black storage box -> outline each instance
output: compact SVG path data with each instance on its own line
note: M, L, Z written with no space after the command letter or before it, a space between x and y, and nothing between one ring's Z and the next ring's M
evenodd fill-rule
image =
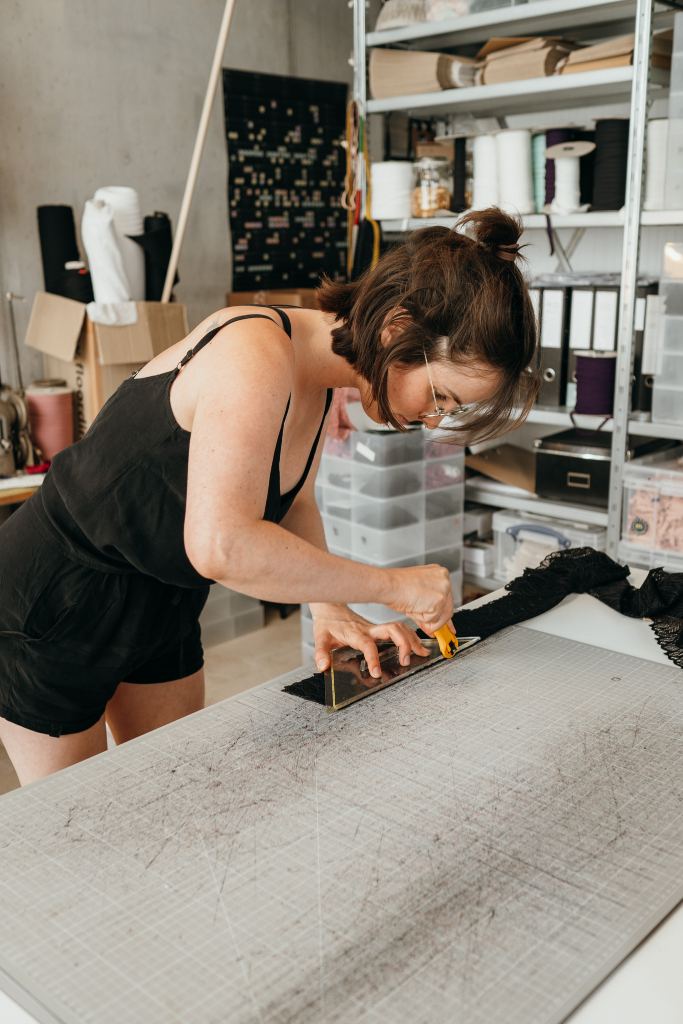
M606 508L608 504L612 435L608 432L575 428L547 436L534 442L536 453L536 493L540 498ZM674 442L648 437L633 437L629 438L627 460L672 446Z

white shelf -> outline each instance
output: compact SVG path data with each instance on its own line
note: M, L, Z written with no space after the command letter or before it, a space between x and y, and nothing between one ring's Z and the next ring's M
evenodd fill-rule
M619 211L590 211L586 212L562 216L550 214L551 223L554 228L596 228L600 227L623 228L625 215ZM382 230L387 234L395 234L435 226L452 228L458 218L465 215L464 211L458 215L428 218L413 218L386 220L381 221ZM668 210L666 211L643 211L640 224L645 227L683 226L683 210ZM545 214L528 214L521 217L525 230L545 230L547 226Z
M635 13L635 2L629 0L539 0L533 2L500 7L493 10L438 22L427 22L384 31L367 33L367 46L390 45L398 43L405 45L415 44L425 48L444 48L485 39L491 34L500 35L537 35L563 28L577 29L581 26L603 24L615 21L633 20Z
M560 519L567 519L590 525L606 526L608 518L607 511L586 506L578 506L567 503L549 501L539 498L533 494L492 480L481 481L474 478L465 482L465 494L466 500L489 506L513 509L524 512L534 512Z
M369 100L366 108L369 114L402 111L421 116L437 115L450 111L464 110L470 113L487 113L494 116L501 116L501 110L507 115L514 113L537 113L544 110L554 110L569 106L597 106L616 99L625 100L629 98L633 74L633 67L618 67L565 75L556 75L509 82L444 90L438 92ZM669 74L653 69L651 76L653 98L657 93L656 85L664 86Z
M673 424L653 423L649 421L644 421L633 419L629 421L629 433L642 436L649 436L659 438L679 440L683 441L683 424Z

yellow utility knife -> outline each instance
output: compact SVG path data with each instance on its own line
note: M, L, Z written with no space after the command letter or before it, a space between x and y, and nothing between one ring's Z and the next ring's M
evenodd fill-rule
M439 629L435 631L434 635L438 642L441 653L445 658L453 658L459 647L458 639L455 632L448 623Z

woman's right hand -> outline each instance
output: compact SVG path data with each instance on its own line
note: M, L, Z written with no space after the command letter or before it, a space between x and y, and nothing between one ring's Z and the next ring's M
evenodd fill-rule
M448 570L441 566L433 564L432 565L403 568L392 571L391 596L386 604L409 617L424 631L431 633L450 621L453 611L452 583Z

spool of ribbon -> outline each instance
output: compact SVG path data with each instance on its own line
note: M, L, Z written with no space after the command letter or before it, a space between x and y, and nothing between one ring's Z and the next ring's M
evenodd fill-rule
M549 207L555 195L555 165L553 160L546 158L545 179L545 204ZM550 148L557 144L573 140L573 133L571 129L561 128L559 129L549 129L546 133L546 147Z
M483 209L492 206L497 206L499 201L497 163L497 147L495 135L479 135L474 137L473 144L473 185L472 208L477 209Z
M496 145L498 189L498 204L502 209L514 214L532 214L535 208L533 188L531 153L531 133L527 128L518 130L505 130L495 134Z
M602 415L608 418L613 414L616 365L616 353L612 352L576 352L576 375L577 397L574 412L578 414L595 415Z
M549 208L549 212L562 215L585 211L589 207L581 202L580 171L580 159L595 150L595 143L587 141L566 141L554 145L546 149L546 157L554 163L555 194Z
M625 198L628 139L629 135L629 119L614 118L596 121L596 147L594 177L593 210L619 210L623 207Z
M35 380L26 391L29 419L29 430L32 441L41 451L45 459L50 460L60 451L74 442L74 417L73 392L63 380Z

